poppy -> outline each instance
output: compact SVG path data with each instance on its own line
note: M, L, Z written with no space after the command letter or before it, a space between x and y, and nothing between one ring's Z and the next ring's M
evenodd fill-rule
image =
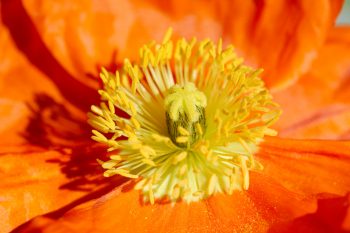
M234 191L232 195L218 194L190 204L182 202L149 205L140 201L140 193L132 190L133 183L117 176L109 179L101 177L103 170L99 168L96 159L105 160L104 148L90 141L90 128L86 123L85 113L91 104L98 103L96 77L102 65L111 71L120 67L120 62L125 56L136 62L138 48L152 39L160 40L167 27L172 26L177 34L190 38L196 35L200 40L209 37L215 41L222 35L224 44L234 44L238 53L245 58L249 65L263 67L265 71L263 78L284 112L277 128L283 137L342 139L348 138L347 92L346 71L348 58L346 51L349 34L347 28L332 28L332 24L341 6L341 2L326 1L314 3L290 2L275 4L269 2L243 3L227 2L200 4L177 2L166 4L156 2L120 1L118 6L107 1L100 3L85 1L74 3L66 1L51 3L40 1L3 1L2 8L1 44L5 45L1 73L2 98L4 126L1 130L1 169L4 182L1 183L1 217L6 220L0 225L5 232L35 216L47 213L18 228L17 231L55 231L83 232L88 230L98 232L108 231L136 232L143 231L194 232L199 231L216 232L247 231L256 232L273 231L280 232L296 229L312 232L320 230L337 231L349 229L348 203L349 181L346 173L349 168L349 142L343 141L293 140L267 137L255 156L264 167L262 172L251 172L248 191ZM320 98L317 91L324 90L325 98ZM329 61L329 56L339 51L333 60ZM291 106L291 99L298 103Z

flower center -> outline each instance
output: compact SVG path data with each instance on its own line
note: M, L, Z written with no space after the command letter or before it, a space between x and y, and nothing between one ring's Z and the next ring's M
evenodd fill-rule
M169 89L167 96L165 98L166 120L169 135L173 143L182 148L188 148L202 137L203 134L206 127L205 108L207 104L207 101L205 96L202 92L198 91L193 83L187 83L182 87L176 85Z
M189 202L202 200L216 193L231 193L249 188L249 171L254 170L262 170L262 165L253 157L265 135L273 136L277 133L269 127L278 119L280 112L278 105L272 101L272 97L259 76L261 71L245 66L242 60L236 55L232 46L223 49L221 40L216 44L209 40L198 41L181 39L175 42L170 39L172 31L168 31L161 44L153 42L140 48L140 64L133 64L126 59L122 68L113 74L103 69L100 76L105 86L100 90L101 100L100 106L92 106L89 115L89 123L94 129L92 139L108 146L110 160L100 162L105 171L103 176L119 175L138 180L134 188L141 191L144 200L154 204L156 200L176 201L181 200ZM117 109L123 110L130 117L123 117Z

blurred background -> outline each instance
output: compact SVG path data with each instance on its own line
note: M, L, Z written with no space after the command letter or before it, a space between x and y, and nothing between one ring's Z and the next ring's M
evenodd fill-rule
M346 0L342 10L339 16L338 17L337 24L340 25L350 25L350 0Z

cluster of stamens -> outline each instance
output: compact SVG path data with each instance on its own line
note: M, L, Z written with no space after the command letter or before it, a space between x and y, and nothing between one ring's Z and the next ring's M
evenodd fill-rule
M182 199L188 202L200 200L216 193L231 193L235 190L249 189L249 170L259 170L263 167L252 157L265 135L276 135L275 131L269 128L280 114L278 107L272 100L270 95L259 75L262 70L255 70L242 64L242 59L237 58L232 45L223 50L221 39L216 46L210 39L199 42L194 39L188 41L181 39L174 44L170 39L172 31L168 31L161 45L153 42L140 49L140 64L133 65L126 59L122 69L113 74L103 69L101 77L105 87L99 91L101 98L101 106L92 106L88 121L94 127L92 139L108 145L110 160L101 163L106 170L104 176L120 175L138 180L135 188L142 191L145 201L166 200L174 201ZM127 113L127 118L118 113L119 109Z

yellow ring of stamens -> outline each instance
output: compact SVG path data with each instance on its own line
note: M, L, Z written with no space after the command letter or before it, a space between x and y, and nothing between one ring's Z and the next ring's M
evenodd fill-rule
M194 38L190 41L182 39L174 43L171 39L171 30L169 30L161 44L151 43L140 48L140 65L132 65L129 60L125 60L123 68L114 75L103 69L100 76L104 84L103 89L98 91L101 96L101 106L92 106L89 114L89 122L94 129L92 138L109 146L110 160L102 163L102 167L106 170L104 176L119 175L131 178L140 178L134 188L142 191L145 201L152 202L165 198L171 201L184 200L188 202L200 200L216 193L231 193L235 190L249 189L249 171L263 168L252 156L257 150L257 146L263 139L264 135L276 135L275 131L269 128L277 119L280 113L278 106L274 102L259 75L262 70L255 70L242 64L243 60L237 57L231 45L223 50L221 39L216 46L210 39L198 42ZM121 109L131 117L127 118L119 116L116 109ZM178 125L185 117L187 123Z

